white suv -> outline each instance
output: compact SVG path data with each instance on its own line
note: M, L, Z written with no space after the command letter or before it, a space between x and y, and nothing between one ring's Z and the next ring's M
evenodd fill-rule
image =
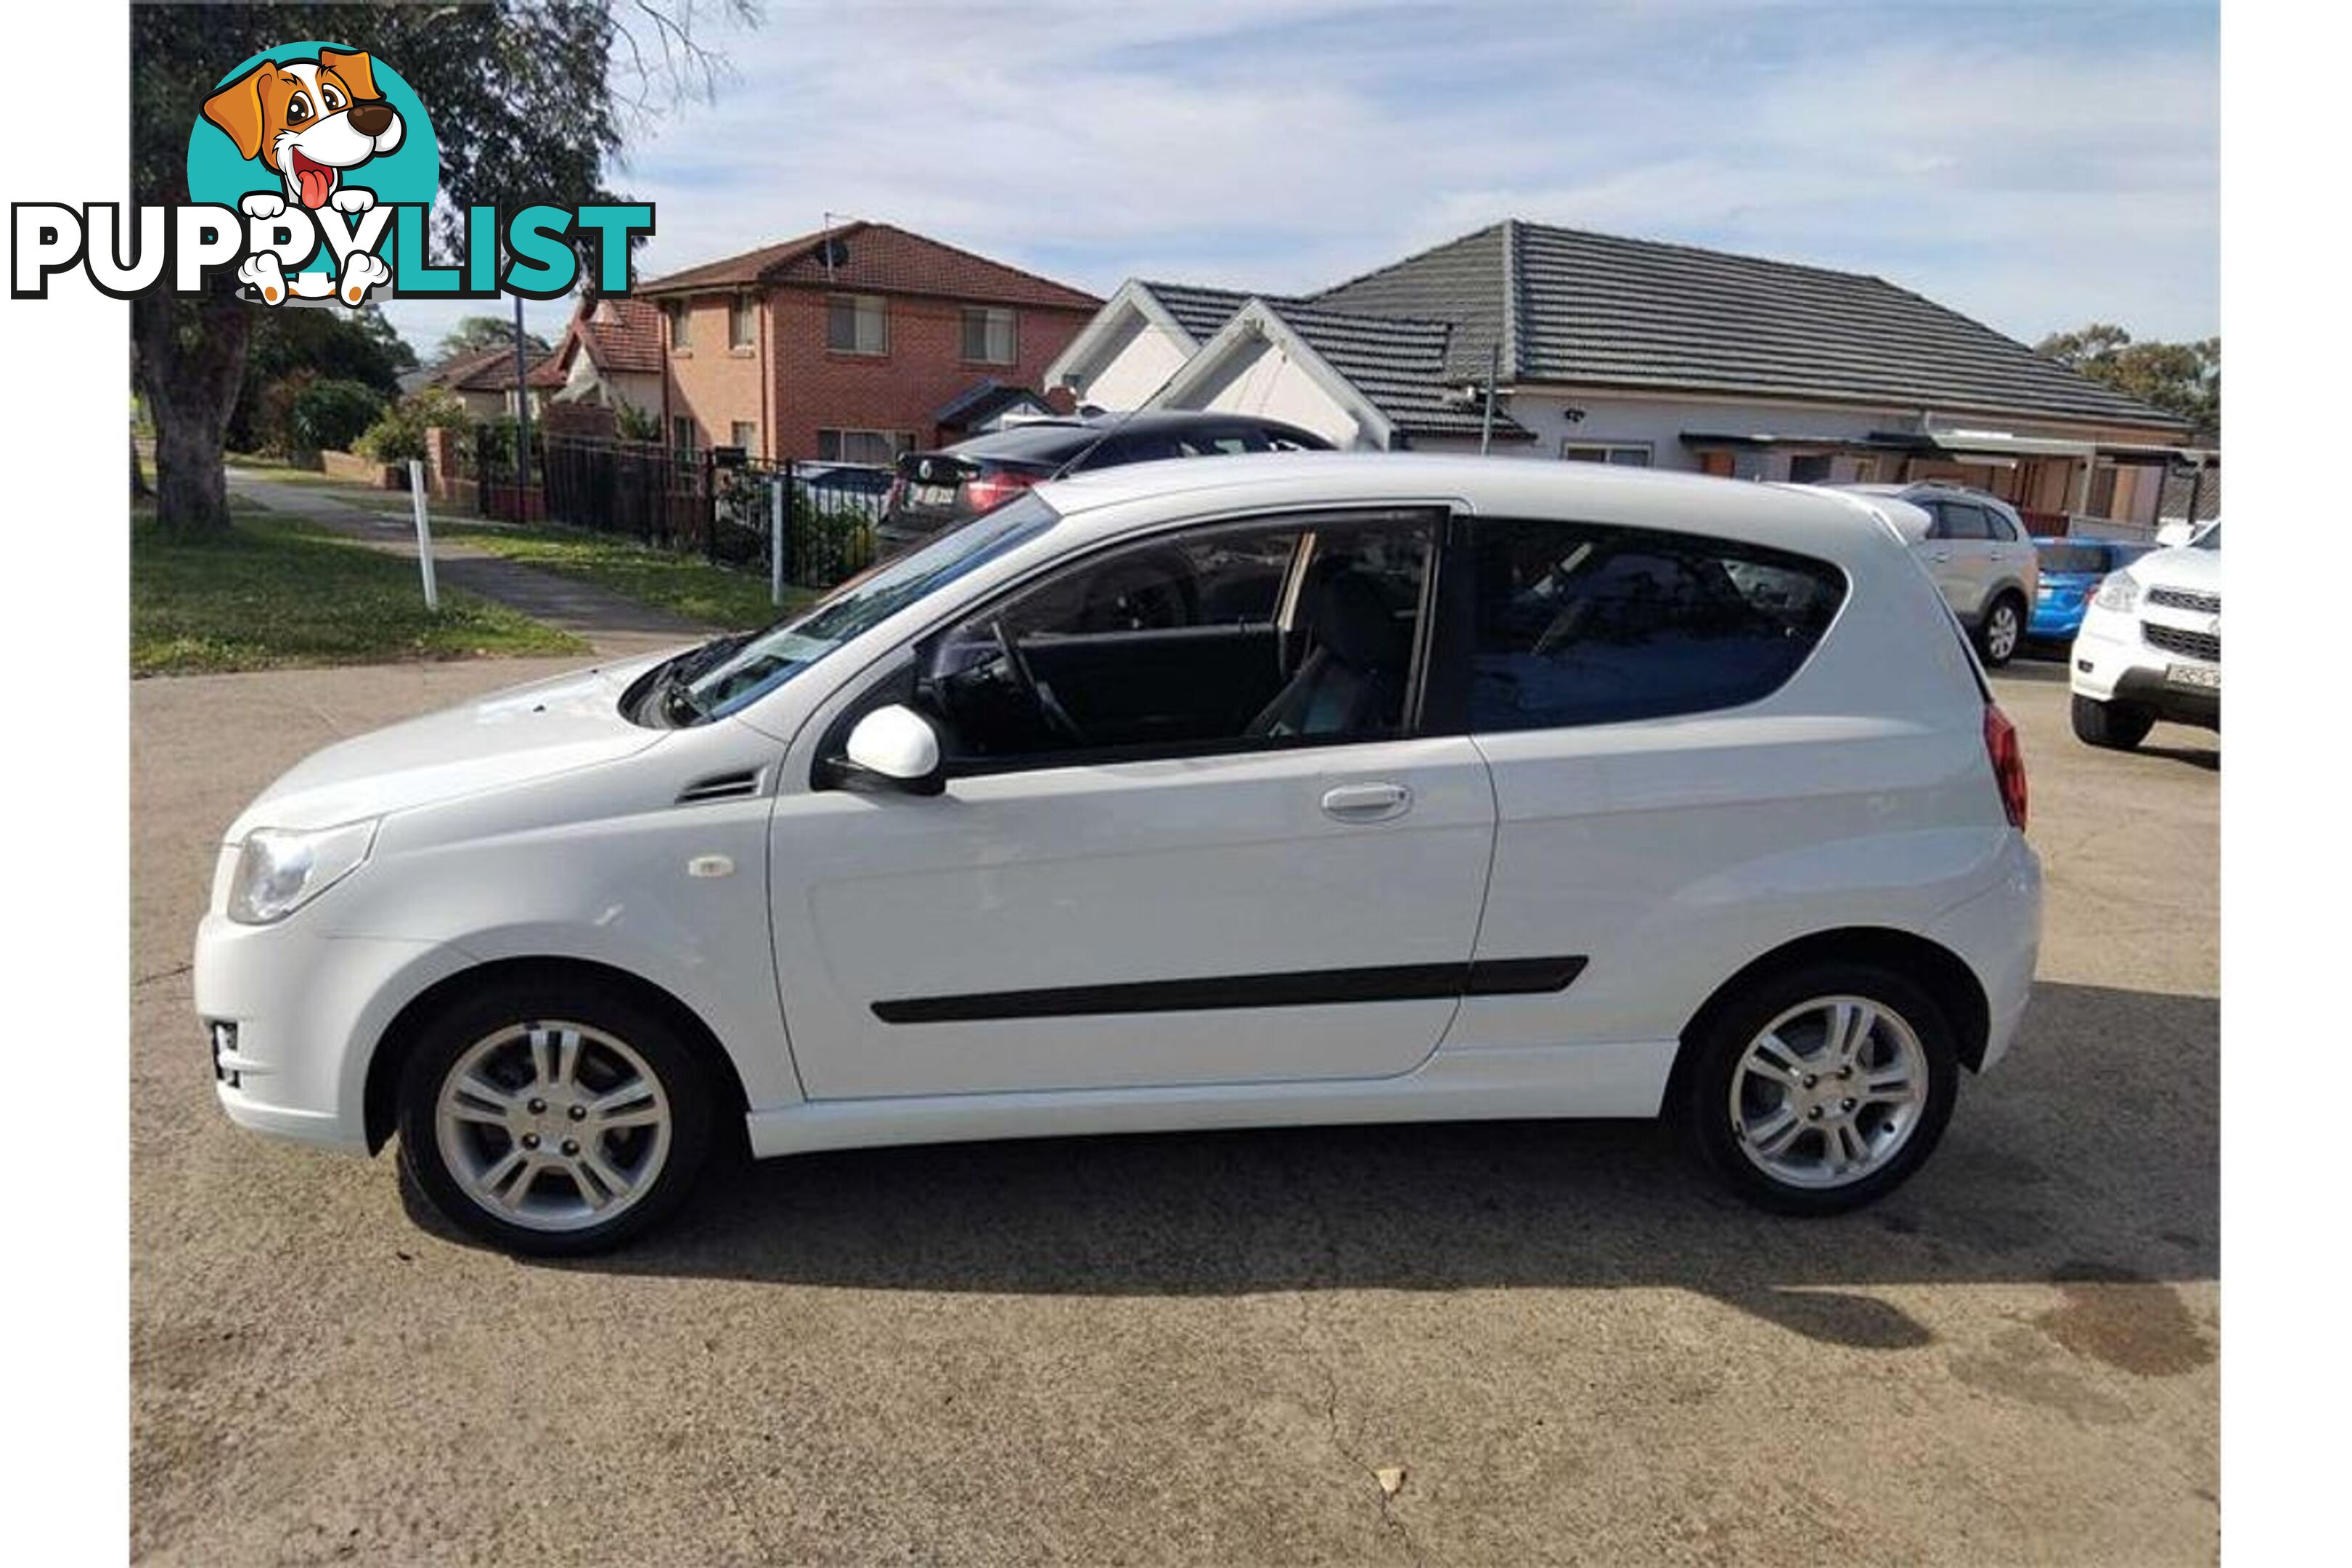
M1928 1157L1968 1069L1991 1066L2017 1031L2035 964L2041 894L2016 736L1882 510L1858 498L1598 467L1326 453L1128 467L1044 484L877 568L765 633L526 687L327 748L275 783L226 833L194 969L223 1108L242 1125L365 1152L393 1137L421 1190L461 1226L517 1251L577 1253L612 1245L671 1211L722 1142L764 1155L859 1145L1111 1131L1485 1118L1674 1116L1708 1167L1753 1200L1805 1214L1845 1209L1886 1193Z
M1969 630L1987 668L2005 666L2021 648L2039 586L2039 555L2021 516L2009 503L1982 491L1934 480L1902 484L1863 484L1837 487L1854 493L1906 502L1925 517L1924 526L1916 526L1908 514L1891 514L1953 612Z
M2091 601L2070 654L2073 728L2080 739L2093 745L2124 750L2137 746L2158 719L2220 730L2221 527L2215 522L2186 546L2149 552L2104 580Z

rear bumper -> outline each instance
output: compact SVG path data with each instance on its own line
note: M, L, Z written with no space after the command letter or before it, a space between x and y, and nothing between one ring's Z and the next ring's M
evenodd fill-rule
M2016 1035L2030 999L2037 962L2042 908L2042 878L2040 858L2022 833L2012 833L2001 855L1995 884L1938 917L1923 934L1958 955L1974 973L1984 991L1988 1006L1988 1032L1979 1069L1990 1069L2005 1056Z

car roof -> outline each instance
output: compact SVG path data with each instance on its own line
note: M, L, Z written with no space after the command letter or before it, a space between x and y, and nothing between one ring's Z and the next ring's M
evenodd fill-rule
M1158 461L1093 469L1039 486L1037 495L1083 532L1109 536L1181 515L1325 506L1452 505L1478 515L1588 521L1702 533L1771 545L1835 560L1903 542L1891 510L1906 506L1820 487L1763 483L1630 467L1468 455L1402 452L1298 452Z
M1288 423L1255 415L1184 410L1149 410L1125 415L1025 420L966 438L945 449L961 456L1046 457L1069 454L1114 433L1136 435L1240 427L1319 439L1313 433Z

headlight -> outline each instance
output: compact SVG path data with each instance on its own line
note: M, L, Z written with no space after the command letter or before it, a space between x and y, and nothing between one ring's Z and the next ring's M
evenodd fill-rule
M251 831L243 842L227 903L228 918L242 924L265 924L282 920L365 862L378 826L377 818L310 832L261 828Z
M2100 608L2116 612L2128 613L2134 609L2140 596L2140 584L2126 572L2117 572L2103 579L2093 602Z

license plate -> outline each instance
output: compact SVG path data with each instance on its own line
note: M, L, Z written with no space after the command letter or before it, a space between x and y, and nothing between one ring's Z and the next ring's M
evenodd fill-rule
M944 510L952 507L956 491L954 486L940 485L918 485L912 487L911 495L914 504L919 508Z
M2167 668L2167 681L2171 684L2219 691L2221 677L2218 667L2173 664Z

